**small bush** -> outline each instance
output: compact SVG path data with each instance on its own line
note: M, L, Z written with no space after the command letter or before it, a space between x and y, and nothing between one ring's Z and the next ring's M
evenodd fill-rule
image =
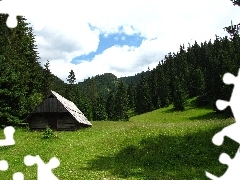
M54 133L52 129L48 126L47 126L45 131L43 133L43 138L46 139L53 138L57 137Z

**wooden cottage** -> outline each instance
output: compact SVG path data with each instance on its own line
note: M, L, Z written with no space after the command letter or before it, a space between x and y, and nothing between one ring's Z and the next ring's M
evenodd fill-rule
M26 118L24 122L28 123L31 130L41 130L46 129L47 125L48 126L52 129L57 130L76 130L80 128L81 127L85 127L92 126L92 125L84 115L76 106L74 103L66 99L57 93L51 90L51 94Z

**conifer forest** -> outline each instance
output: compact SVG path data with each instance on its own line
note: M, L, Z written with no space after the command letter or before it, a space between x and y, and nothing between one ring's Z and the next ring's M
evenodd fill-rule
M75 103L88 119L93 121L106 120L116 121L120 120L127 121L130 116L147 112L174 104L173 105L176 111L184 111L187 99L192 98L196 98L196 107L207 106L211 107L214 112L219 113L215 106L216 99L222 99L229 100L233 86L226 86L222 80L223 75L228 71L237 76L240 66L240 46L239 25L232 24L228 27L223 28L229 33L228 37L220 37L216 35L215 39L199 43L189 44L183 44L179 46L179 51L166 54L164 59L159 59L159 64L152 70L148 70L144 72L140 72L134 76L118 78L113 74L107 73L88 78L81 82L76 82L75 72L71 70L66 78L68 83L66 83L56 76L52 74L49 68L52 64L48 61L42 67L39 61L38 50L32 28L24 17L18 17L19 24L16 28L11 29L6 26L7 14L0 14L0 117L1 125L16 125L26 118L49 93L52 89L64 97ZM227 109L221 113L231 116L231 109ZM232 1L234 5L240 6L240 1Z

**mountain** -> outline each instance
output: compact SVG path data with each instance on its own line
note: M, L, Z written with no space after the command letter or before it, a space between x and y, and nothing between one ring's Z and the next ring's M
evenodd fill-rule
M94 93L98 93L97 94L105 99L107 98L109 92L111 91L115 91L117 85L118 79L114 74L110 73L103 73L105 74L95 76L84 80L83 82L80 82L76 85L78 85L81 91L86 93L90 91L94 91Z

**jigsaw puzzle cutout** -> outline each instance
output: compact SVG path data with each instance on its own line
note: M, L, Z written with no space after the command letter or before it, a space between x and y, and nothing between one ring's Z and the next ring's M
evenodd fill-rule
M5 160L1 160L0 163L0 171L6 171L8 168L8 162Z
M223 78L223 82L226 84L232 84L234 85L230 101L218 100L216 101L216 105L219 110L223 110L229 106L231 107L235 119L235 123L232 124L224 128L213 136L212 141L215 145L219 146L223 144L224 140L225 135L226 136L230 138L239 144L240 144L240 138L239 134L240 128L240 113L239 109L240 87L240 69L239 69L237 77L229 73L224 74ZM219 158L220 163L228 165L228 168L226 172L221 177L217 177L208 172L205 172L207 177L213 180L230 180L228 179L235 180L240 179L240 146L235 156L232 160L226 153L222 153Z
M35 164L37 164L38 168L36 169L38 170L37 175L37 179L40 180L58 180L58 178L52 173L52 169L56 168L60 165L60 161L55 157L51 158L49 162L46 165L43 161L38 155L36 156L27 155L24 159L24 164L27 166L32 166ZM1 140L0 141L0 146L7 146L14 145L15 143L14 137L15 129L11 126L7 126L9 127L5 127L4 130L5 139ZM5 160L1 160L0 163L0 171L4 171L8 170L9 166L7 161ZM24 176L21 172L17 172L13 174L13 180L24 180Z
M59 160L55 157L51 158L49 162L46 165L39 156L35 156L27 155L29 156L25 156L24 161L25 165L30 166L37 164L38 166L38 180L58 180L58 178L52 173L52 169L57 168L60 164Z
M43 29L44 25L42 20L41 19L43 9L46 10L46 6L44 9L44 4L49 3L49 1L39 0L0 0L0 13L4 14L8 14L8 17L6 23L9 28L16 28L18 24L17 16L26 16L31 17L29 16L39 17L36 19L40 20L36 23L38 24L34 24L33 27L36 31Z
M220 177L217 177L213 175L210 173L206 172L206 176L211 179L214 180L239 180L240 174L240 169L239 171L240 163L240 148L239 148L234 158L232 159L231 160L230 156L225 153L222 153L219 158L220 163L228 165L228 169L225 173L225 174Z
M18 173L14 173L13 176L13 180L24 180L24 175L20 172L16 172Z
M17 20L17 16L22 16L24 15L22 11L21 13L21 8L20 1L14 0L4 0L0 1L0 13L8 14L9 15L7 20L6 23L9 28L13 28L17 27L18 22Z
M6 139L0 140L0 146L8 146L13 145L15 144L15 140L14 140L13 136L15 132L15 130L12 126L8 126L4 128L4 134L5 138Z

